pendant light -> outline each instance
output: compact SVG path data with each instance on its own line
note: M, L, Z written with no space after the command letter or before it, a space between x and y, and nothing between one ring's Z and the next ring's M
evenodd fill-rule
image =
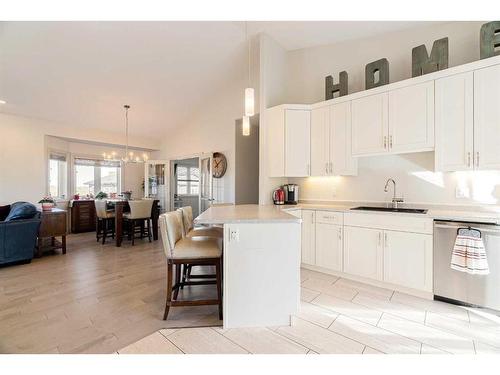
M129 151L128 120L128 112L130 108L130 105L124 105L125 113L125 134L126 138L125 153L123 157L119 158L117 157L117 153L114 151L110 153L103 152L103 156L105 160L114 161L120 161L126 164L129 163L142 163L147 162L149 156L145 153L142 154L142 157L135 155L133 151Z
M249 136L250 134L250 120L249 116L243 116L242 121L242 135L245 136Z
M249 22L245 21L245 28L246 40L248 48L248 86L245 90L245 115L242 122L242 132L244 136L250 136L250 121L249 117L254 116L255 106L254 90L251 86L251 43L248 36L248 23Z

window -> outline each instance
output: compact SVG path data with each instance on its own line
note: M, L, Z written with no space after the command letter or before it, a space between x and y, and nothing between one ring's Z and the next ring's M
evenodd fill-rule
M75 172L75 194L78 194L82 196L89 195L93 195L94 196L101 191L109 194L112 193L119 193L121 189L120 187L121 173L120 162L116 161L101 160L86 158L75 158L74 162Z
M55 198L66 198L67 194L67 167L66 154L57 152L49 151L49 162L48 185L48 191L51 196Z
M178 195L199 195L199 167L189 166L177 165L176 174L177 172L177 184L176 189Z

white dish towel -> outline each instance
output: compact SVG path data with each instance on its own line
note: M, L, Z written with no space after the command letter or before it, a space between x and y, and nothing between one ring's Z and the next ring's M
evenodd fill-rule
M462 228L458 230L451 258L451 269L475 275L485 275L489 274L489 269L485 247L480 231L476 229Z

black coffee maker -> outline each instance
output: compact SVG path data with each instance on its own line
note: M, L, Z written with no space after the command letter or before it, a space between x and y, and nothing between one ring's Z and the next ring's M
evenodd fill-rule
M295 205L297 204L299 200L298 195L298 185L294 184L285 184L284 186L283 184L283 189L285 192L285 204L290 205Z

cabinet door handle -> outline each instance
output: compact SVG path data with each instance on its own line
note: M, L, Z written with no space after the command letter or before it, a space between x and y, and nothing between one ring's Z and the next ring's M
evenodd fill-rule
M339 228L339 240L342 240L342 230L343 229Z
M328 174L328 163L325 163L325 173Z
M382 234L380 231L378 234L378 245L381 246L382 242Z
M384 136L383 145L384 143L384 149L387 149L387 136Z
M330 162L329 165L330 174L334 173L333 172L333 162Z
M479 167L479 162L480 154L478 150L476 153L476 167Z
M390 135L389 140L389 148L392 149L393 145L393 137L394 136Z
M467 154L467 166L470 167L471 167L471 154L470 150Z
M388 233L384 233L384 246L387 246L388 245L387 234Z

